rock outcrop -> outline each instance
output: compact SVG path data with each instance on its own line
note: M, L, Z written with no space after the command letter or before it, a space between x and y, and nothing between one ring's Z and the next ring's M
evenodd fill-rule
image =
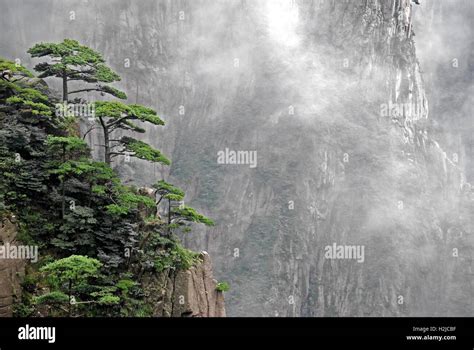
M169 270L155 275L148 275L144 277L143 285L147 295L147 302L153 306L153 317L226 317L223 292L217 290L217 281L213 279L213 274L211 261L209 256L205 251L200 254L201 262L187 270Z
M15 302L21 295L21 282L25 272L25 261L16 259L0 259L0 317L11 317L13 314L13 307ZM17 240L18 229L15 223L14 217L2 217L0 223L0 245L10 244L11 245L15 245L19 244Z

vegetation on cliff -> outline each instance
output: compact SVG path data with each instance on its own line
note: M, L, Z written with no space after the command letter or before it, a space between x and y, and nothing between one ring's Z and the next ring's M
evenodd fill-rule
M60 100L51 94L46 83L18 64L0 58L0 69L3 77L0 82L0 216L16 216L22 243L39 246L40 256L38 263L29 265L23 284L22 300L17 303L16 312L18 316L151 316L151 306L146 304L146 292L141 285L141 277L148 272L155 273L189 268L199 260L199 255L182 247L176 234L189 232L193 223L213 225L213 221L183 203L185 192L161 179L147 191L123 184L111 166L114 157L129 156L167 165L171 162L158 150L128 135L118 139L111 138L114 130L145 133L137 122L147 122L157 126L165 124L154 110L147 107L112 101L92 101L94 112L91 129L101 129L105 140L105 162L92 159L90 148L78 131L79 118L61 113L65 110L57 107ZM66 39L61 44L41 43L28 50L33 57L49 57L50 61L37 64L36 68L41 77L57 77L63 80L63 103L90 103L82 98L68 101L70 94L94 90L125 99L125 94L110 86L101 84L121 80L106 64L101 55L75 41ZM71 91L68 85L72 80L96 86Z

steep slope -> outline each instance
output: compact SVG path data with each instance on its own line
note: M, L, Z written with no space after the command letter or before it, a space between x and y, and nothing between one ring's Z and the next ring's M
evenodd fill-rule
M133 1L44 2L50 19L37 24L43 33L54 26L54 35L41 41L74 37L103 52L122 77L124 90L138 92L129 99L154 106L169 122L165 135L152 129L147 140L157 145L174 160L169 174L191 194L191 205L212 213L218 225L203 234L184 238L190 247L208 250L216 265L216 274L232 284L226 311L233 316L423 316L472 314L472 288L470 280L472 236L470 230L472 191L463 184L463 161L447 155L431 133L429 107L415 49L411 2L407 0L333 1L301 0L290 6L290 1ZM139 162L123 163L118 168L131 181L144 184L168 172ZM257 152L258 167L217 164L217 153L226 149ZM326 247L334 244L364 246L364 261L325 258ZM8 45L26 47L39 38L23 29L17 38ZM19 11L10 4L7 12L14 18ZM282 33L293 33L294 37L282 38ZM280 20L294 15L298 20Z
M101 316L225 317L223 285L214 280L210 258L205 251L199 254L184 248L173 235L176 229L183 226L183 220L212 224L212 220L203 216L190 207L168 210L168 226L157 214L156 198L135 188L124 186L108 165L91 159L90 150L83 140L70 134L77 132L77 120L64 118L56 109L58 100L51 92L43 79L39 79L23 67L0 57L0 310L0 316ZM184 197L184 192L168 183L161 183L157 189L163 196L173 191ZM107 202L123 210L118 214L113 212ZM99 185L100 191L91 190Z
M20 301L21 295L21 284L25 271L25 262L20 260L10 260L2 259L0 262L0 317L11 317L13 313L14 305ZM14 245L19 243L17 239L18 231L14 218L10 217L4 217L0 223L0 242L4 245Z
M147 300L153 307L153 317L226 317L223 293L216 288L218 282L213 279L213 270L211 261L209 256L205 251L200 254L202 262L194 266L187 270L175 271L169 271L159 274L148 274L144 279L144 287L148 295Z
M466 176L466 181L471 183L474 175L473 154L472 150L474 127L472 120L474 80L474 38L473 33L474 29L470 20L474 14L474 3L464 1L448 2L438 1L429 1L424 6L416 7L414 14L414 24L417 29L415 38L418 49L418 55L423 68L426 88L430 104L432 122L430 126L437 139L443 144L446 152L452 156L458 154Z

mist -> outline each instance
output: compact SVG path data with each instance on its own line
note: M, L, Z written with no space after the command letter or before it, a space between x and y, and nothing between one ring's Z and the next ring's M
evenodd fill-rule
M459 260L468 261L471 255L472 192L470 183L474 175L472 153L473 60L472 5L470 1L425 0L420 6L408 1L256 0L187 0L133 1L119 0L13 1L0 0L2 10L0 26L0 55L32 69L37 62L25 52L36 42L56 42L70 37L102 53L108 63L123 79L117 86L128 93L128 102L154 107L166 122L164 129L148 128L144 139L174 159L170 168L135 160L129 163L119 158L114 168L126 182L149 188L157 179L171 179L187 191L186 201L217 221L214 228L197 228L181 238L189 248L210 252L217 277L230 282L231 288L225 299L229 316L464 316L474 312L467 265L460 267ZM325 247L335 244L366 248L363 262L341 259L324 259ZM257 166L218 163L219 153L228 150L255 152ZM381 110L387 104L416 106L412 115L382 115ZM414 37L393 13L411 10ZM87 140L95 157L100 160L103 152L95 146L102 135L92 133ZM450 251L456 246L466 250L456 261ZM53 89L60 86L48 80Z

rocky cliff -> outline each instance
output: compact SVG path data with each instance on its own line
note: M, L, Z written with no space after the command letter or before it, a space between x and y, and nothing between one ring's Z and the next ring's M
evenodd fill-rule
M27 71L1 58L2 88L0 92L0 123L2 127L1 154L0 229L0 317L25 316L49 317L58 315L54 306L41 304L38 300L55 293L49 293L51 286L41 279L49 274L40 269L59 255L57 248L48 244L44 236L34 240L32 231L36 229L41 231L51 229L55 217L42 209L56 206L30 188L45 190L55 181L49 176L37 175L41 171L51 165L48 153L42 153L46 138L52 131L61 132L57 124L40 124L45 120L51 121L45 116L32 115L31 110L11 104L7 100L10 95L19 96L25 91L34 96L41 96L43 101L53 106L57 100L43 79L35 78ZM133 308L143 311L135 314L157 317L225 317L224 288L213 277L212 263L206 251L198 254L184 248L175 241L162 236L155 231L161 222L148 226L145 222L156 209L147 211L141 206L136 212L136 220L146 236L140 248L143 254L146 240L156 238L166 240L166 244L155 246L153 250L159 250L163 260L157 257L147 261L148 269L136 261L130 264L127 276L133 276L134 280L122 278L122 298L128 297L124 289L137 286ZM36 221L30 226L28 214L21 210L19 203L25 203L34 217L44 219L43 224ZM13 184L27 188L26 193L19 194L13 190ZM124 303L115 315L130 316L125 310L128 306ZM116 235L121 222L116 216L113 229ZM108 266L109 279L119 273ZM151 268L157 261L161 264L159 269ZM21 149L21 141L26 145L27 150ZM39 197L44 200L40 203L33 201ZM91 259L75 254L76 258ZM79 230L74 230L73 235L79 235ZM97 302L89 300L84 304ZM12 141L20 144L12 146ZM84 265L77 270L85 270ZM73 130L78 126L74 122ZM19 164L17 168L10 164ZM18 150L24 154L14 153ZM23 163L29 164L22 168ZM101 206L100 211L106 210Z
M211 261L209 256L206 252L202 252L201 255L202 262L188 270L174 271L167 271L157 275L155 274L145 276L143 284L148 296L147 302L153 306L153 315L156 317L226 317L223 293L216 289L217 281L213 279L213 273Z
M12 316L15 303L19 301L21 297L21 284L25 271L26 262L18 259L2 259L0 261L0 317L10 317ZM20 244L17 238L18 234L18 229L15 218L11 217L4 217L0 222L0 244L3 246L8 245L15 245Z
M472 237L471 226L472 192L463 175L465 153L460 144L455 156L443 149L431 127L432 116L416 51L413 3L408 0L331 1L318 0L282 1L116 1L45 1L41 10L4 6L8 18L26 21L34 14L43 19L30 26L20 25L2 48L28 63L30 59L20 54L34 42L73 37L102 52L121 76L130 100L154 106L168 123L166 135L151 129L147 139L175 159L170 172L138 162L122 162L117 168L131 181L141 184L169 175L191 195L191 204L216 218L217 226L184 238L191 248L207 250L213 258L218 276L231 282L227 311L230 316L460 316L472 314ZM258 151L258 167L217 164L217 153L225 149ZM365 247L364 261L326 258L325 248L334 244Z
M147 274L142 281L143 287L147 294L145 302L153 307L153 317L226 317L223 292L216 289L218 283L213 277L213 270L210 258L206 252L201 252L199 263L187 270L168 270L159 274ZM17 259L0 259L0 317L12 317L15 309L15 304L21 300L22 290L21 286L28 261ZM5 217L2 221L0 227L0 242L1 246L23 244L17 239L18 231L14 218Z

